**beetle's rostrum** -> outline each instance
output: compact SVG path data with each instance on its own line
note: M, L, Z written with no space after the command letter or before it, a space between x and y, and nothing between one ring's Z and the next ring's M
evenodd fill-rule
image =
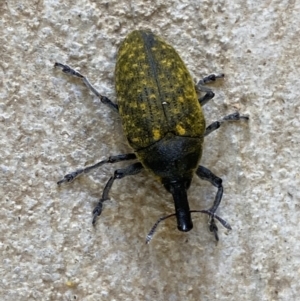
M129 34L122 43L118 52L115 73L115 83L117 98L117 104L99 93L91 84L86 77L68 66L60 63L55 63L55 67L61 67L63 72L82 79L85 84L101 101L119 112L126 137L134 152L129 154L113 156L94 165L76 171L65 176L58 184L71 181L79 175L108 163L114 163L127 160L134 160L138 161L125 168L116 170L105 186L102 196L93 212L93 225L102 211L103 202L108 199L108 194L115 179L119 179L129 175L134 175L145 169L154 175L173 196L175 208L175 213L160 219L151 230L146 240L149 242L159 222L168 217L175 215L177 220L177 226L180 231L190 231L193 227L191 212L202 212L210 215L210 228L218 241L217 228L214 218L218 219L226 228L231 229L228 223L215 214L221 201L223 192L222 180L205 167L199 165L204 137L217 129L226 121L235 121L249 118L236 112L206 127L202 106L214 97L214 93L204 85L224 76L223 74L215 75L213 74L201 80L195 85L187 68L174 48L150 31L144 30L137 30ZM214 185L218 190L212 207L207 210L190 210L187 196L187 192L194 174ZM202 97L198 98L197 94L200 90L206 94Z

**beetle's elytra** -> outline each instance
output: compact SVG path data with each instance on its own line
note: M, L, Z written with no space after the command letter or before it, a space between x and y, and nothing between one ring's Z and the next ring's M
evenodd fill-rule
M129 34L122 43L118 52L115 73L115 82L117 97L117 105L101 94L90 84L87 78L68 66L60 63L55 63L55 67L61 67L63 72L82 79L86 86L106 104L119 112L126 137L134 152L129 154L112 156L92 166L67 174L58 184L71 181L80 174L85 173L106 163L113 163L126 160L136 160L136 162L123 169L117 169L107 183L100 200L93 212L93 225L102 211L103 202L108 199L108 194L115 179L139 173L144 168L153 174L173 196L175 207L175 213L169 216L177 215L177 226L180 231L190 231L193 227L191 212L202 212L210 215L210 228L218 241L217 228L214 218L218 219L226 228L230 229L230 225L215 214L221 200L223 192L222 180L206 168L199 165L204 137L220 127L224 121L235 121L249 118L238 113L234 113L206 127L203 113L201 107L214 96L213 92L203 85L217 78L221 78L225 75L211 75L201 80L195 85L187 68L173 47L150 31L144 30L138 30ZM210 209L194 211L190 210L187 196L187 192L194 174L211 183L218 189L213 205ZM158 223L167 217L163 217L154 225L147 238L148 242L151 238ZM198 98L197 92L204 91L205 96Z
M129 34L122 44L119 50L115 72L117 97L120 115L123 123L123 127L129 143L136 152L139 159L145 165L142 158L148 155L140 155L139 151L157 142L169 140L175 144L175 137L183 137L177 143L192 144L198 149L195 161L199 160L201 146L205 129L205 122L201 107L198 101L194 83L186 67L177 53L174 49L158 37L149 32L135 31ZM174 175L179 172L174 170ZM188 140L192 139L193 143Z

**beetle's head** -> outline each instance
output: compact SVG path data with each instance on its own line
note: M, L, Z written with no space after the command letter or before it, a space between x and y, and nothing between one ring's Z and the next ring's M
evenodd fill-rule
M178 230L186 232L190 231L194 227L191 218L191 214L187 197L187 190L190 185L191 181L190 177L186 179L177 180L169 181L163 181L164 186L168 192L172 194L174 200L177 223Z

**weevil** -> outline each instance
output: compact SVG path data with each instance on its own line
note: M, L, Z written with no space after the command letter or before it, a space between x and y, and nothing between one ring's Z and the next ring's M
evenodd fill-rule
M178 230L186 232L193 228L191 213L196 212L207 213L210 217L209 227L218 241L217 227L215 223L215 219L219 220L224 227L231 229L230 225L216 214L222 198L223 192L222 179L203 166L199 165L202 153L204 137L216 130L225 122L230 121L247 120L249 116L241 115L237 112L230 114L206 127L202 108L208 101L214 97L213 91L204 85L224 76L223 74L212 74L202 79L195 85L187 68L175 49L158 36L147 30L137 30L130 33L121 44L117 56L115 71L115 84L117 99L117 104L98 92L85 76L67 65L56 62L54 67L60 67L64 73L81 79L88 88L105 104L120 114L122 125L129 144L133 148L133 153L112 156L91 166L77 170L64 176L58 183L69 182L73 180L78 176L99 167L104 164L130 160L135 160L134 163L122 169L115 170L114 174L108 181L103 191L102 196L93 212L93 225L102 211L104 201L108 199L109 192L115 180L139 173L144 169L150 172L165 188L173 197L175 208L175 213L160 218L155 224L148 235L146 241L150 241L159 222L171 216L176 216ZM195 173L199 178L209 182L218 189L212 206L207 210L190 210L187 193ZM197 97L201 91L206 93L201 97Z

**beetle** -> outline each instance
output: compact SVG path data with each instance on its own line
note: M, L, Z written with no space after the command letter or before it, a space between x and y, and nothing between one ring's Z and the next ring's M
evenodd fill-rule
M137 174L144 169L148 171L159 180L168 192L172 194L175 207L175 213L159 219L147 236L147 242L149 242L159 222L171 216L176 216L178 230L186 232L193 228L191 213L196 212L207 213L210 217L209 230L214 233L216 240L218 240L217 227L215 223L215 218L219 220L225 228L231 229L230 225L216 214L222 198L223 192L222 179L213 174L209 169L199 165L202 153L204 137L217 129L226 121L248 120L248 116L241 115L237 112L230 114L206 127L202 106L214 97L214 92L203 85L224 77L224 74L212 74L202 79L195 85L187 68L175 49L158 36L147 30L137 30L130 33L123 41L118 51L115 72L115 84L117 99L117 104L98 92L85 76L67 65L56 62L55 67L61 68L64 73L81 79L88 88L104 103L119 113L124 131L128 141L134 152L110 157L86 168L80 169L66 175L58 183L70 182L80 175L99 167L104 164L136 159L136 162L122 169L115 170L114 174L108 181L103 191L102 196L93 212L93 226L102 211L104 201L108 199L108 195L114 181L128 176ZM187 195L194 173L200 178L209 182L218 189L212 207L207 210L190 210ZM201 91L206 93L201 97L197 97Z

